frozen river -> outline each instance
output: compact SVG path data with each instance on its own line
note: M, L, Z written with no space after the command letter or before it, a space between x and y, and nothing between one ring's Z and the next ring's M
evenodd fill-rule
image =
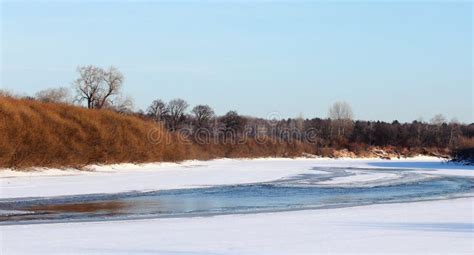
M463 176L443 176L419 173L414 170L397 169L316 167L305 173L272 181L248 184L220 185L208 187L141 192L136 191L106 194L93 194L51 197L11 199L0 200L0 225L81 221L95 221L174 217L205 216L232 214L273 212L312 209L335 208L386 203L412 202L472 196L474 189L474 178ZM358 180L358 181L345 182L345 180Z
M474 199L473 192L474 166L461 166L446 163L442 160L431 158L416 158L386 161L375 159L334 160L326 159L275 159L192 161L175 164L170 163L138 165L94 166L88 171L46 169L40 172L19 172L8 170L0 171L0 254L11 254L224 254L359 254L474 254Z

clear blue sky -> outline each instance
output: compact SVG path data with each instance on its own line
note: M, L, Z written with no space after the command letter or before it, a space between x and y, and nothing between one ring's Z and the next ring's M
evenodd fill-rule
M125 93L133 97L138 108L145 108L156 97L166 101L179 97L187 100L191 105L204 103L212 106L219 115L231 109L243 114L264 117L273 112L278 112L283 117L326 117L329 104L338 100L344 100L352 104L357 119L410 121L423 117L425 121L438 113L467 122L473 122L473 45L472 2L453 2L433 1L414 3L407 1L396 1L388 3L365 2L293 1L280 2L210 1L171 1L167 2L149 1L134 2L126 1L104 2L82 1L3 1L1 16L1 87L29 94L48 87L69 86L76 76L75 68L79 65L117 66L126 76Z

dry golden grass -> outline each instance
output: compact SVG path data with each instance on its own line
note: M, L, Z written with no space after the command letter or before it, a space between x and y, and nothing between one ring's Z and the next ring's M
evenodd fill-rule
M35 101L0 97L0 167L15 168L24 168L37 166L50 167L62 167L67 166L80 167L88 164L101 163L168 161L182 160L193 156L189 144L174 142L176 137L170 134L161 127L150 121L105 110L90 110L79 107L64 104L42 103ZM173 146L168 146L164 143L156 143L150 142L149 135L152 130L155 136L167 136Z
M221 143L197 144L189 141L175 133L171 133L154 122L134 116L129 116L106 110L91 110L80 107L65 104L37 102L38 101L0 96L0 168L8 168L25 169L33 167L82 167L90 164L135 163L169 161L178 161L188 159L210 159L220 157L240 157L297 156L304 152L315 152L310 145L299 143L283 143L270 138L265 138L258 143L253 139L248 139L236 143L229 141ZM160 142L153 142L153 138L161 137Z
M170 161L179 161L187 159L209 159L223 157L236 158L251 157L294 157L310 153L328 157L347 156L369 157L378 156L376 152L382 149L391 157L404 156L411 156L420 154L431 155L447 155L450 151L433 148L402 148L390 147L378 148L360 144L350 144L345 151L339 152L333 148L327 147L318 147L312 144L295 141L286 142L269 137L261 137L257 140L250 138L238 141L223 139L203 144L199 144L186 139L176 133L171 133L161 126L152 121L107 110L91 110L71 105L54 103L45 103L32 100L14 98L0 95L0 168L6 168L27 169L33 167L80 167L93 164L131 163ZM460 143L460 147L473 147L473 139L464 138ZM162 139L158 142L154 141L157 137Z
M462 137L459 142L459 149L463 149L474 148L474 137L469 138L467 137Z

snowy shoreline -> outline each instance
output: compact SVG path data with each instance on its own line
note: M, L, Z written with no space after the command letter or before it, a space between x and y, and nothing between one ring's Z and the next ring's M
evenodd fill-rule
M244 214L207 217L175 218L102 222L68 223L10 226L0 226L2 249L3 254L135 254L310 254L321 253L342 254L379 253L406 254L472 254L474 247L472 242L474 235L473 211L474 197L449 200L394 204L386 204L332 209L253 214Z
M311 161L319 162L332 161L364 162L375 161L388 162L392 161L405 162L417 161L434 162L456 165L462 168L464 165L448 162L446 159L437 157L420 155L415 157L401 158L383 159L378 157L374 158L361 157L357 158L353 158L341 157L337 158L321 157L297 157L293 158L277 157L244 158L219 158L207 160L186 160L178 162L162 162L140 163L99 164L95 164L86 166L82 169L68 167L62 168L56 168L36 167L25 170L21 170L6 168L0 168L0 178L5 178L27 176L49 175L50 176L83 173L102 171L123 171L139 169L161 168L175 166L192 167L198 165L205 165L209 162L220 161L232 161L236 162L243 161Z
M240 214L205 217L167 218L118 221L66 223L0 226L0 241L2 254L219 254L311 254L320 253L343 254L367 253L424 254L471 254L474 250L474 197L406 203L391 203L341 208L249 214ZM169 163L136 165L128 164L109 166L94 166L93 171L61 170L49 170L41 172L23 172L7 171L2 173L0 179L0 199L59 196L191 188L209 186L267 182L302 174L317 173L319 168L336 168L357 169L359 174L331 179L327 184L342 185L371 181L380 182L396 178L392 171L371 171L371 169L413 169L417 172L438 175L474 177L474 166L463 166L445 163L439 158L418 158L389 160L369 159L225 159L206 161L187 161L179 164Z
M121 192L163 190L201 187L217 185L226 185L265 182L305 173L314 172L313 168L335 167L372 169L370 168L387 169L418 169L423 172L429 171L430 174L434 174L465 176L474 176L474 166L463 166L445 162L441 159L429 157L416 157L418 158L388 160L378 159L353 159L301 158L297 159L279 158L245 159L222 159L206 161L187 161L180 163L165 163L143 164L139 165L131 164L108 165L102 166L91 166L89 171L49 169L36 172L20 172L9 170L0 171L0 199L54 196L61 196L85 194L116 193ZM367 175L358 175L350 178L335 180L331 182L349 183L355 181L375 180L385 178L391 174L377 174L367 171Z

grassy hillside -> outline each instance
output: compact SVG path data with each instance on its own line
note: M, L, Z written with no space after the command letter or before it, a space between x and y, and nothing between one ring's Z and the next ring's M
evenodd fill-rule
M67 166L79 166L96 163L142 162L157 161L173 161L193 157L191 146L184 143L173 142L178 138L154 123L132 116L128 116L106 110L97 111L64 104L43 103L32 100L25 100L0 97L0 167L22 168L36 166L56 167ZM151 131L154 137L167 135L171 145L150 142L149 137Z
M104 164L129 162L133 163L171 161L177 161L187 159L207 159L221 157L253 157L276 156L295 156L305 152L315 153L313 146L301 143L281 144L269 138L262 143L256 143L253 139L248 139L240 143L216 143L198 144L188 140L176 133L171 133L155 122L134 116L126 115L107 110L92 110L66 104L48 103L25 99L17 99L0 96L0 168L58 167L79 167L91 164ZM162 138L156 143L158 137Z
M0 168L12 168L23 169L33 167L79 167L92 164L131 163L174 161L189 159L207 159L223 157L290 157L304 155L304 153L315 154L327 157L379 157L384 158L423 155L446 156L450 151L446 148L434 148L416 147L412 148L389 146L381 147L357 144L350 144L346 147L338 148L319 146L313 143L306 143L294 140L290 142L270 137L259 137L258 141L249 137L236 141L221 137L209 143L201 143L194 141L195 137L185 138L177 132L170 132L156 122L133 115L122 114L108 110L93 110L67 104L47 103L26 99L18 99L0 96ZM461 142L465 141L472 145L472 139L462 138Z

